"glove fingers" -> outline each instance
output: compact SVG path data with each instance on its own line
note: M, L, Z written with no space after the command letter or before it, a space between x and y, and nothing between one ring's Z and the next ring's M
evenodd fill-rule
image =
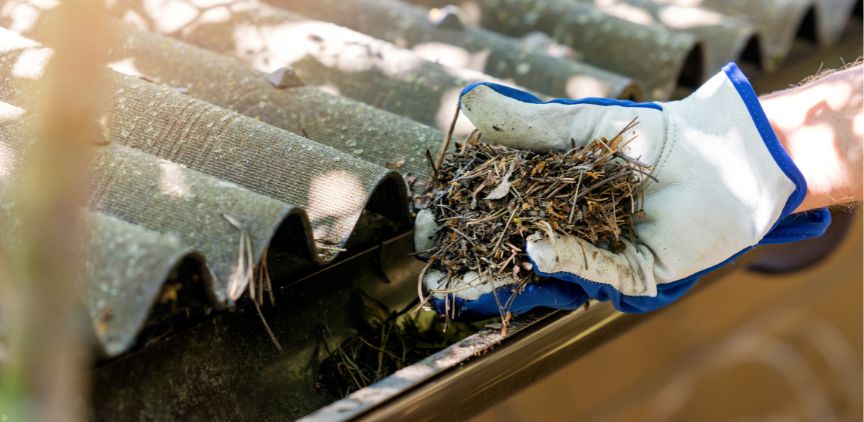
M414 241L415 252L420 256L425 256L427 251L433 248L435 244L435 236L439 227L432 212L427 209L425 209L418 212L415 218Z
M433 298L430 303L438 313L443 315L449 311L459 321L473 321L498 317L509 312L514 316L522 314L536 308L549 308L563 310L570 310L575 309L584 304L589 298L585 291L577 284L555 279L548 279L530 283L520 292L516 293L515 286L506 286L480 296L474 300L468 300L457 297L450 296L446 299L442 298Z
M661 133L664 124L660 105L652 103L635 103L622 100L587 98L577 100L557 99L545 102L529 93L501 85L489 83L469 85L461 94L460 103L462 111L482 134L485 141L515 148L539 151L565 150L600 137L612 137L635 119L640 123L628 137L635 135L640 138L649 139L645 133ZM653 142L629 152L632 156L653 159Z
M513 284L513 280L509 277L504 277L495 279L491 279L482 276L476 272L470 271L452 278L448 278L446 273L434 267L427 270L423 277L424 295L431 293L433 297L442 298L446 295L450 295L467 300L474 300L496 288Z
M527 251L536 271L541 275L564 279L572 279L574 275L584 281L609 285L623 294L635 296L656 296L657 292L654 270L655 260L654 255L648 247L643 244L636 245L624 240L625 248L623 252L616 253L599 248L584 240L573 236L559 236L555 238L528 242Z
M463 112L483 135L484 141L521 149L540 151L560 150L570 148L570 127L567 123L575 111L573 107L560 104L537 104L540 100L528 93L499 85L485 84L471 85L464 90L460 98L460 104Z

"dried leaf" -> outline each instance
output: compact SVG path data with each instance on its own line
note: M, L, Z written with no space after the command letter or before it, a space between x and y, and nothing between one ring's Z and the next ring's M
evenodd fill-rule
M518 160L519 159L515 159L511 161L509 168L499 183L484 199L489 200L496 200L504 198L508 193L511 186L510 179L513 173Z

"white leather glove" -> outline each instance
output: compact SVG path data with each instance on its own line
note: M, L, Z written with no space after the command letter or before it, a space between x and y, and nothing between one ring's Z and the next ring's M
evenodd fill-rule
M473 84L462 91L461 109L483 135L482 140L517 148L541 151L569 149L574 141L577 145L617 133L636 117L640 122L628 137L637 136L622 152L654 167L653 179L645 178L645 217L635 220L638 239L635 244L622 239L626 246L623 253L612 253L571 235L530 242L525 246L538 274L579 285L592 298L611 301L618 310L641 313L662 307L684 294L702 274L721 266L759 243L782 243L821 235L831 220L826 209L787 218L800 204L806 192L805 181L777 139L749 83L735 64L731 63L684 100L664 103L645 103L593 98L577 100L557 99L545 103L528 93L492 83Z

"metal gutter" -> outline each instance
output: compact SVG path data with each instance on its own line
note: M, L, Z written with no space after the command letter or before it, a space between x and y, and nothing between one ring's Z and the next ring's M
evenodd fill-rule
M398 371L381 381L327 406L301 419L306 422L341 420L463 420L524 388L621 334L638 323L655 314L625 314L617 311L607 302L591 302L589 307L570 311L541 310L527 314L513 321L507 337L502 337L497 328L483 330L411 366ZM696 288L701 288L747 265L733 265L707 275ZM747 263L757 255L752 252L738 259L737 263Z

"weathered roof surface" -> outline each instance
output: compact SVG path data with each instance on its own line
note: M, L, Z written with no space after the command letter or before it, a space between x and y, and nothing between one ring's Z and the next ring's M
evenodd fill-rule
M474 10L473 19L482 26L512 36L523 36L537 30L543 31L559 42L573 48L582 61L629 76L641 83L649 99L664 99L671 96L678 81L695 84L705 76L701 55L701 46L696 38L685 33L671 31L657 25L640 25L605 13L595 5L574 0L473 0L467 3ZM417 3L442 7L448 0L412 0Z
M105 138L112 144L99 148L93 160L94 182L91 200L92 208L153 231L171 234L205 255L215 278L214 294L220 304L238 299L249 280L246 276L249 266L260 261L275 234L288 218L299 218L308 229L300 233L289 233L306 242L316 241L319 247L343 246L371 197L380 189L388 193L388 201L372 204L376 211L402 221L407 221L407 205L404 182L389 170L254 120L178 93L173 89L115 73L105 93L107 117L104 123ZM4 30L0 34L6 47L0 54L0 100L26 105L31 85L48 50ZM24 122L7 122L0 130L4 162L15 163L28 140ZM332 255L320 249L311 255L326 263ZM164 278L152 277L150 282L160 287ZM20 71L21 63L27 63L29 73Z
M463 24L458 14L443 16L446 12L430 13L424 8L394 0L321 0L317 1L295 0L273 0L272 4L295 11L308 17L333 22L409 49L426 59L454 67L472 69L492 75L554 97L616 97L642 99L642 90L632 79L578 61L549 56L523 45L516 40L479 27Z
M203 256L184 244L177 236L150 230L100 212L91 212L87 223L89 230L86 247L85 273L88 280L85 301L90 317L95 323L95 334L107 355L117 355L131 346L155 303L159 300L163 280L167 280L182 266L188 264L195 266L196 282L203 283L205 291L212 292L212 275L207 267Z
M90 281L85 287L84 301L91 318L94 322L94 333L109 355L120 353L133 343L162 288L162 283L153 280L165 280L182 265L189 264L197 267L198 281L209 286L213 281L204 265L203 257L187 246L174 236L151 231L100 212L90 211L84 215L88 229L84 254L87 258L84 269L85 279ZM5 242L14 242L16 226L11 210L14 203L8 189L9 177L0 177L0 221L4 222L0 228L6 237Z
M269 124L295 133L381 166L404 161L399 167L408 174L427 175L428 166L421 153L426 149L437 148L444 134L428 126L348 98L331 94L312 86L277 87L267 79L267 75L230 58L160 35L141 31L122 25L115 25L120 43L111 51L111 59L118 71L135 74L179 90L190 96L224 107Z
M105 98L108 118L105 124L106 137L109 141L127 145L244 187L254 192L303 207L311 219L316 238L330 244L343 244L370 195L379 184L395 174L387 169L258 121L182 94L171 88L144 81L134 77L113 74L108 77L112 86L106 89ZM0 53L3 82L0 99L18 105L27 106L22 97L29 96L28 86L32 79L16 77L15 65L26 51L11 50ZM326 191L329 200L338 200L342 205L342 213L333 213L327 200L322 203L322 191ZM391 209L382 211L397 217ZM326 185L334 182L339 188Z
M165 22L177 20L171 4L154 5L134 0L124 0L114 4L113 11L117 16L144 29L167 34L194 45L238 58L267 73L289 66L306 82L443 130L447 130L460 91L466 85L474 81L496 80L491 76L468 69L452 68L428 61L410 51L334 24L309 19L294 13L260 4L247 2L233 3L230 9L224 8L220 17L209 20L205 26L191 21L178 29L173 25L165 27Z
M130 25L115 24L116 44L110 53L113 68L127 75L111 73L112 86L105 89L104 142L93 158L93 187L90 199L86 304L103 351L111 356L129 349L158 300L162 285L184 265L194 267L219 307L238 297L251 261L259 262L269 247L284 246L292 253L325 264L348 241L365 209L404 223L409 220L405 184L396 173L418 177L417 190L428 173L424 153L436 150L451 118L459 90L468 82L498 78L549 96L640 96L634 81L649 99L668 98L682 82L695 84L720 64L758 50L761 64L769 71L778 65L802 28L821 43L833 43L842 31L855 0L477 0L460 0L461 11L449 9L432 13L421 5L442 6L450 0L326 0L320 1L271 0L268 6L255 1L176 0L169 2L123 0L112 2L114 14ZM0 101L29 109L27 90L50 52L34 42L0 29ZM3 2L0 25L40 40L51 22L42 2ZM23 130L27 118L9 112L0 117L0 159L8 179L28 139ZM0 103L1 110L21 110Z
M604 12L639 25L660 26L676 32L689 33L702 43L705 74L710 75L717 71L731 59L740 59L749 43L757 43L755 27L748 21L740 17L724 15L718 12L701 7L691 5L677 5L651 0L578 0L584 2L591 2Z
M243 277L248 265L239 259L243 255L238 253L247 237L252 249L249 253L257 263L281 223L295 211L294 207L275 199L260 195L234 184L195 171L136 149L116 144L95 148L90 165L92 183L90 187L87 202L92 209L153 231L176 237L184 244L202 252L206 257L215 279L214 292L221 304L237 298L228 288L242 290L248 280ZM5 123L0 129L0 159L14 170L28 149L27 119ZM153 277L153 282L159 286L163 280ZM236 227L230 219L237 220L243 227Z
M281 88L274 85L265 74L228 57L159 34L137 30L117 22L114 28L118 41L109 56L116 70L143 77L179 90L188 95L237 112L269 124L295 133L381 166L397 166L406 174L425 176L429 167L421 153L427 149L437 148L444 134L428 126L345 97L331 94L313 86L304 85Z
M802 30L811 34L820 44L827 45L836 42L845 28L850 14L857 0L705 0L698 3L698 7L709 11L715 11L727 16L749 21L758 35L758 48L762 67L772 71L781 63L788 53L797 34ZM639 0L659 4L687 7L694 5L691 0ZM813 15L811 20L804 19L809 14ZM710 39L702 38L709 42L714 42Z

